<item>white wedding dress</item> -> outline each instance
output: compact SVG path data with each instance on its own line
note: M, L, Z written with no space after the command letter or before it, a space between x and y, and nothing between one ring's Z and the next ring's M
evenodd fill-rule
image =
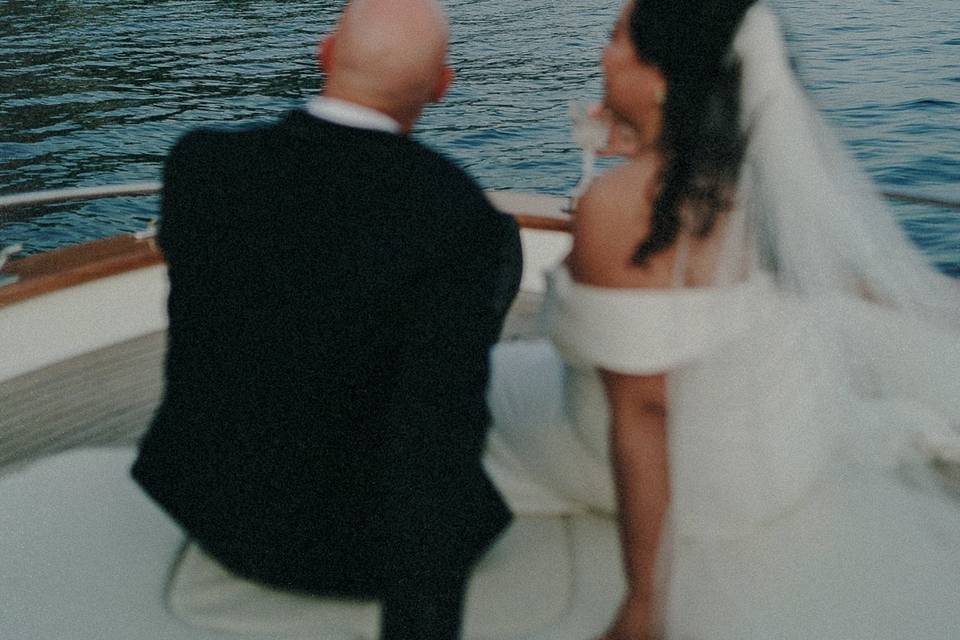
M515 510L527 513L554 513L587 509L613 514L613 485L607 455L607 426L603 394L593 367L643 374L668 371L670 405L668 413L672 497L665 618L668 638L687 640L809 640L946 639L960 637L960 495L943 482L913 442L915 433L951 433L950 416L960 416L960 342L948 332L918 326L908 335L888 332L899 325L895 316L882 308L848 299L800 299L779 292L771 276L759 270L742 283L723 287L658 290L606 289L575 283L562 265L551 274L547 313L555 343L506 343L496 349L490 399L494 420L487 457L487 468ZM903 377L874 383L904 391L900 399L871 399L867 391L847 388L844 366L854 350L878 359L895 359ZM909 358L915 341L937 345L938 357L921 362ZM846 336L850 317L859 318L856 336Z
M596 368L635 374L667 374L667 417L671 504L662 554L663 616L667 640L950 640L960 637L960 283L936 273L911 246L865 176L823 121L794 78L777 18L761 1L745 12L728 60L740 66L741 127L747 146L737 191L737 206L714 233L708 272L680 246L671 289L608 289L576 283L563 265L551 272L544 315L552 342L500 344L495 351L489 399L494 420L485 461L489 473L515 510L532 514L593 510L615 515L615 490L607 448L607 415Z

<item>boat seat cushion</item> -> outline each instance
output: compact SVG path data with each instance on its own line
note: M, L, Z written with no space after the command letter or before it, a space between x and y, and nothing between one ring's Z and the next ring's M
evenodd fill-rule
M518 517L493 546L474 570L466 598L465 629L468 638L522 637L557 624L564 618L573 595L575 573L573 553L574 533L568 518L550 517ZM195 544L187 546L174 573L168 599L171 611L186 622L203 627L249 633L273 633L291 638L350 637L377 638L379 628L379 603L321 598L273 589L236 576L224 568Z
M376 637L377 604L320 599L267 589L232 576L185 542L183 532L134 483L128 473L136 451L131 448L79 449L46 458L0 478L0 637L35 640L128 640L133 637L166 640L280 640L287 637L335 640ZM465 626L467 639L583 640L598 636L613 617L624 589L615 523L610 518L587 514L562 517L519 517L481 562L469 587Z
M129 448L78 449L38 460L0 478L0 638L7 640L127 640L138 638L157 640L226 640L229 636L200 630L181 623L163 607L163 596L168 582L169 568L183 546L183 532L145 496L128 475L135 451Z

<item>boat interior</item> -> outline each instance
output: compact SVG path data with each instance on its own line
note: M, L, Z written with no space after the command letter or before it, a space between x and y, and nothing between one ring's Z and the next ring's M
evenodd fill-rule
M0 346L0 524L0 637L15 639L178 639L377 638L378 603L319 598L267 588L231 575L186 539L182 530L145 496L128 476L137 440L147 427L162 394L166 322L166 270L150 228L141 233L101 240L6 262L0 271ZM586 512L562 516L520 516L477 566L466 597L465 638L476 639L541 638L577 640L598 635L611 618L623 589L615 522L608 517ZM512 192L490 192L490 200L521 223L525 263L521 290L507 319L501 340L539 339L536 318L544 290L543 271L557 262L569 248L569 219L564 198ZM159 184L122 187L120 193L155 193ZM115 190L80 190L79 198L109 197ZM52 195L61 200L79 196L77 191Z

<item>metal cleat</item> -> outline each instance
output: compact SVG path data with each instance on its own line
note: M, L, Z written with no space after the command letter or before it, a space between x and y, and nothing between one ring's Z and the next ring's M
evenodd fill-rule
M1 271L9 258L11 256L22 251L23 249L23 245L19 243L3 248L0 252L0 269ZM15 283L19 280L19 276L15 275L6 275L0 274L0 286L3 286Z
M157 217L152 217L148 221L145 229L132 234L136 240L145 240L155 238L157 234Z

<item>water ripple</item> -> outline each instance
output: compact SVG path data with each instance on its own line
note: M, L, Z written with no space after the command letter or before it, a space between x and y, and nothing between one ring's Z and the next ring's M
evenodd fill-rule
M81 2L0 2L0 188L4 192L159 178L163 157L176 139L190 127L270 120L316 93L323 81L315 66L315 42L334 22L343 0L243 0L85 0ZM445 103L428 108L415 135L461 161L485 187L565 193L578 181L579 160L567 127L567 100L601 95L599 61L602 45L620 4L606 0L556 1L446 0L452 23L450 58L459 75ZM933 16L953 15L956 0L875 3L868 12L845 0L771 0L782 11L800 71L814 99L841 128L852 149L879 182L934 196L960 197L960 103L957 98L956 29ZM138 228L156 211L156 199L124 199L21 210L0 220L0 246L18 241L35 251ZM950 247L960 255L956 217L926 208L897 206L897 212L911 232L944 263Z

